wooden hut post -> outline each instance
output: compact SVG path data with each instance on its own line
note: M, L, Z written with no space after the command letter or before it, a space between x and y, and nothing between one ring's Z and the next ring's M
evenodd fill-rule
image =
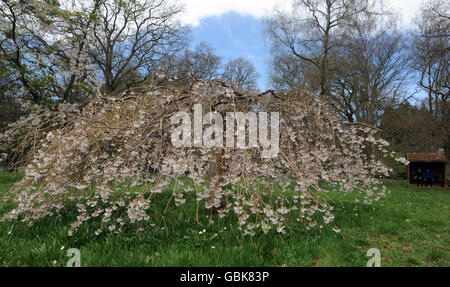
M410 169L410 164L408 164L407 167L407 182L408 188L411 184L411 180Z

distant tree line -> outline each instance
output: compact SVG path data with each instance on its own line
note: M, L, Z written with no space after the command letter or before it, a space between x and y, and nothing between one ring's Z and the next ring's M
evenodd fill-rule
M438 148L444 148L449 155L449 111L450 13L450 3L446 1L426 0L422 5L411 29L404 31L397 28L399 16L382 2L369 0L296 0L289 11L277 9L267 23L267 33L271 40L272 58L271 81L276 88L288 90L297 87L307 88L326 98L334 110L337 117L349 122L361 122L379 127L383 130L383 134L397 152L413 151L436 152ZM420 90L426 97L419 98L414 95Z

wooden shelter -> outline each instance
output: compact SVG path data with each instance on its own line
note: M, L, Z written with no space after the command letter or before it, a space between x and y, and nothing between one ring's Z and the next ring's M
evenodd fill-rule
M412 187L413 186L417 185L416 175L419 169L423 172L428 170L432 173L433 177L433 181L432 183L433 187L445 188L446 184L446 167L447 159L443 153L407 153L405 158L409 161L409 165L407 167L407 174L408 186Z

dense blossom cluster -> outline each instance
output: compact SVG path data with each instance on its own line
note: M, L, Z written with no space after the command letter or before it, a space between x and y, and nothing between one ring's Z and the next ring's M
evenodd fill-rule
M21 220L31 225L40 218L59 214L69 206L76 206L77 220L73 222L69 234L73 233L83 223L94 218L101 218L101 223L95 235L105 231L120 232L125 224L137 224L140 229L153 226L153 219L147 210L160 198L160 193L167 192L172 194L166 208L176 208L190 200L197 201L197 206L204 206L209 210L214 210L218 217L235 216L238 225L244 234L252 235L259 231L267 232L272 229L284 234L289 224L302 224L308 229L333 222L333 208L326 199L326 186L343 191L360 191L366 204L386 196L386 191L376 178L389 175L389 170L381 162L383 158L393 156L387 149L388 143L376 136L376 129L362 125L342 123L333 117L327 105L316 96L303 90L282 94L267 92L256 95L245 95L217 82L198 82L191 90L163 87L150 87L145 91L128 91L119 96L94 98L79 114L60 111L58 118L70 114L70 123L49 131L42 139L25 169L25 176L10 192L18 206L3 215L3 220ZM223 113L227 111L275 111L280 113L280 150L277 158L264 159L260 157L261 148L203 148L189 147L175 148L171 143L171 115L180 111L192 112L193 104L202 104L203 110Z
M29 160L31 156L37 152L49 132L57 130L63 131L71 126L74 120L80 116L80 106L76 104L62 103L58 105L57 111L49 109L45 109L38 105L31 105L28 101L27 108L30 112L29 115L23 117L16 121L11 123L4 129L0 132L0 165L6 168L17 168L26 164Z

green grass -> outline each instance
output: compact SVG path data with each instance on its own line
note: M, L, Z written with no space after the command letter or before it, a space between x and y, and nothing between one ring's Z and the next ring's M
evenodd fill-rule
M381 266L450 266L450 190L408 189L404 187L404 182L387 182L390 193L386 199L372 205L355 202L353 195L330 192L330 196L334 201L335 224L341 228L341 233L335 233L328 227L318 231L309 231L299 228L290 229L287 235L281 236L275 233L257 235L252 238L242 236L230 219L221 219L214 217L215 224L207 225L209 218L203 215L201 219L202 227L195 222L195 206L187 204L183 213L178 209L169 209L164 220L156 214L154 220L156 226L139 233L131 230L125 231L118 235L111 234L93 235L97 227L94 223L84 224L71 238L66 234L73 219L68 216L61 219L47 218L40 221L31 228L17 222L0 222L0 266L65 266L68 259L66 253L68 248L80 248L82 266L365 266L368 259L366 255L367 250L375 247L381 250ZM0 194L4 193L20 178L20 174L0 172ZM6 211L0 209L0 214ZM205 233L199 234L205 228Z

